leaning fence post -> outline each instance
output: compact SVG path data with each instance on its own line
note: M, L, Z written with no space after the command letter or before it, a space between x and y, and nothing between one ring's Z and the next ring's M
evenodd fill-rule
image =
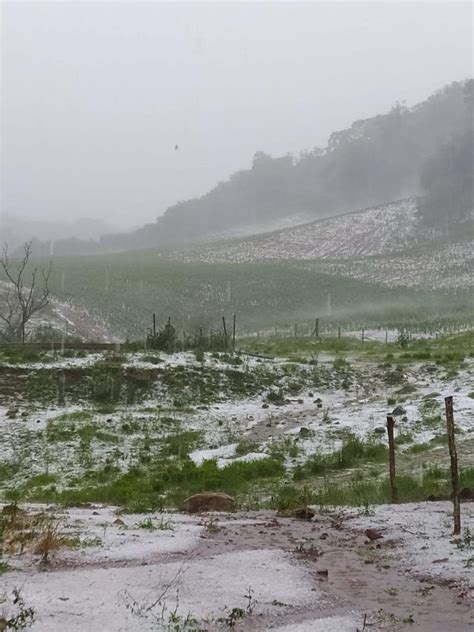
M395 475L395 452L394 429L394 420L392 416L387 416L387 429L389 448L389 473L390 477L391 499L393 503L398 502L398 494L396 486Z
M449 396L445 398L445 402L447 427L448 442L451 465L452 490L454 527L453 534L455 535L459 535L461 531L460 500L459 478L457 452L455 442L454 429L453 396Z

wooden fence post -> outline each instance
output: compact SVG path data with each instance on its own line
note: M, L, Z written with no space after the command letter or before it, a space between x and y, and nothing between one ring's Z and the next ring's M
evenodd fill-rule
M362 331L361 336L362 343L364 343L365 339L365 331L363 327Z
M233 321L232 340L232 347L234 353L235 351L236 331L236 314L234 314L233 317Z
M314 328L311 333L311 337L315 337L318 338L319 336L319 318L316 318L315 321Z
M227 350L228 344L228 340L226 324L225 317L224 315L222 318L223 323L223 327L225 343L225 347Z
M394 420L392 416L387 416L387 429L389 448L389 471L390 479L391 497L392 503L396 503L398 500L398 494L396 486L395 473L395 452L394 429Z
M459 535L461 531L460 498L459 478L457 452L456 449L454 431L453 396L449 396L445 398L445 403L447 427L448 443L450 456L451 466L452 492L453 504L453 514L454 524L453 535Z
M341 337L341 328L339 325L338 330L338 339L342 338Z

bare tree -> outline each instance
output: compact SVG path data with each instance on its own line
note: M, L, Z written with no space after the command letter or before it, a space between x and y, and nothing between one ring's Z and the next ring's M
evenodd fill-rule
M4 324L0 332L0 336L4 341L11 342L20 341L24 343L27 337L26 326L33 316L48 305L50 301L49 279L52 269L52 260L46 269L30 268L32 250L31 242L25 242L23 257L15 263L10 260L7 245L3 250L0 265L6 278L6 289L2 296L2 302L0 314L0 321ZM41 274L41 287L38 287L38 274Z

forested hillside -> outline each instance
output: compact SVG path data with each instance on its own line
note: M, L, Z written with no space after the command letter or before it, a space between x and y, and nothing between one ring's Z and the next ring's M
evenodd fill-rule
M437 160L431 169L425 169L434 156L441 156L447 142L456 153L455 163L445 167L456 173L472 170L472 152L465 146L472 128L472 111L468 97L472 91L473 81L462 83L454 83L435 94L426 101L410 109L397 103L388 114L354 122L350 128L332 134L325 149L318 148L296 159L292 156L273 158L259 151L255 154L251 169L233 174L228 181L220 184L201 198L180 203L170 208L156 226L158 235L170 239L187 239L243 221L268 219L308 210L320 217L376 205L410 195L424 193L424 186L430 189ZM448 199L443 212L450 214ZM459 186L465 185L463 178L459 176ZM426 209L427 216L431 213L429 204Z
M409 196L425 196L419 207L426 224L441 224L461 218L472 211L473 187L473 79L462 82L454 82L411 109L398 102L388 113L363 120L355 121L349 129L333 132L326 148L316 148L297 157L290 155L274 158L259 150L255 155L250 169L237 172L201 197L181 202L169 208L157 221L129 234L104 235L99 241L62 240L54 243L54 252L60 255L83 254L164 246L190 242L243 225L262 224L303 212L319 218L378 205ZM48 254L50 245L37 243L34 250L39 254Z
M421 214L426 223L441 226L464 219L474 209L474 136L472 128L453 136L446 142L440 145L423 170L421 182L426 194L420 201L419 208Z

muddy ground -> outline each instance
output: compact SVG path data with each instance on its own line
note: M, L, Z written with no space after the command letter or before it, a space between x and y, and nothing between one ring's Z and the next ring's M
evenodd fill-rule
M249 631L274 629L286 632L380 630L413 630L431 632L461 632L474 628L474 578L470 565L474 550L456 543L451 536L450 503L437 502L377 507L363 515L353 510L318 513L310 520L300 520L267 511L227 514L131 516L117 514L109 507L63 511L59 516L65 532L78 532L85 538L101 540L101 544L76 550L60 549L43 568L34 555L11 556L7 561L15 569L0 576L0 588L7 596L15 586L21 586L25 603L36 610L32 630L44 632L104 630L108 632L150 630L218 630L230 628L232 611L238 615L233 629ZM474 527L474 504L463 504L464 529ZM366 528L378 529L383 537L372 541L365 535ZM186 627L183 620L189 614L196 622ZM142 528L148 518L153 526ZM170 628L175 615L177 623Z

